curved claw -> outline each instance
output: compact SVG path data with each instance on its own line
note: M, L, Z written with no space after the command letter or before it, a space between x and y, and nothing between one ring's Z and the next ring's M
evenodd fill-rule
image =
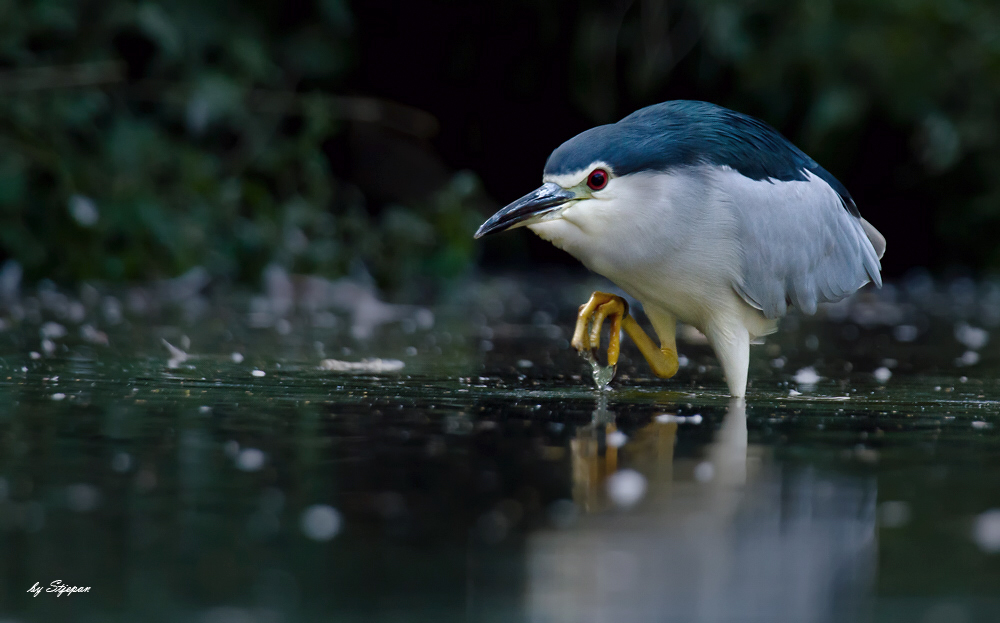
M607 352L608 366L616 366L620 353L620 335L623 321L628 315L628 304L626 300L619 296L602 292L594 292L588 302L584 305L580 309L572 341L572 346L581 353L589 351L591 356L596 360L597 351L600 347L600 333L605 320L610 316L611 320L609 342Z
M609 316L612 322L608 348L608 366L613 368L617 363L620 352L620 334L622 330L630 337L657 377L669 378L675 375L678 370L679 364L676 347L673 335L661 336L661 345L657 346L630 315L627 301L615 295L601 292L594 292L587 304L581 305L571 345L594 365L597 365L597 352L600 346L601 326Z

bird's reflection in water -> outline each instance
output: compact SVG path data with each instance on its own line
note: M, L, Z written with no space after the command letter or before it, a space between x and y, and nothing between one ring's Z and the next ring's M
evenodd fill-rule
M533 534L529 544L529 607L532 621L783 621L796 622L854 620L863 615L864 599L873 578L876 561L875 520L876 488L872 480L835 474L820 474L809 466L783 464L772 457L767 447L748 443L745 401L732 400L711 444L675 458L678 418L662 416L633 432L624 444L603 395L590 426L581 427L572 443L573 500L583 513L575 526ZM613 485L618 474L628 471L645 484L641 500L616 495Z
M573 500L583 512L593 512L605 509L613 505L608 493L608 477L616 473L620 465L650 476L654 481L667 483L671 480L673 461L673 451L676 440L677 422L666 418L655 420L632 433L625 446L615 438L625 439L617 427L615 413L608 409L608 393L600 392L590 425L579 427L571 443L573 478Z

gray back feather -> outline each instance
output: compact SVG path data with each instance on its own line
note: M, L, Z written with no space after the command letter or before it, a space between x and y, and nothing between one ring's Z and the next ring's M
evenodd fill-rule
M785 315L788 303L808 314L814 313L818 303L839 301L870 281L882 286L879 257L885 246L884 238L872 227L844 209L840 196L825 180L812 175L805 181L754 181L731 170L722 170L717 177L721 200L730 205L736 220L736 233L742 256L742 267L732 286L745 301L772 319ZM865 224L875 233L870 237L866 232ZM881 246L877 251L873 242Z

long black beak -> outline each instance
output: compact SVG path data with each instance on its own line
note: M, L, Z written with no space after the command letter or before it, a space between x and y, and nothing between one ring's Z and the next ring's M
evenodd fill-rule
M519 199L500 210L484 223L478 230L475 235L477 239L489 234L536 222L544 215L555 210L561 205L578 198L574 192L565 189L554 183L545 183L541 187Z

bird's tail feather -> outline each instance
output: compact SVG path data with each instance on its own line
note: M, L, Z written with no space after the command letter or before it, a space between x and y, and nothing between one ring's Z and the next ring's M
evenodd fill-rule
M886 241L883 235L867 221L863 218L860 219L864 232L871 243L877 255L878 259L882 259L886 248Z

